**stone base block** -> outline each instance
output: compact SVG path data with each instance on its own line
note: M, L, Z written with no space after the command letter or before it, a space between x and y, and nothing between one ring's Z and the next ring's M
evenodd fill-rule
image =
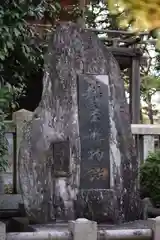
M109 189L95 189L85 190L81 189L77 197L77 200L75 204L75 208L76 218L87 218L87 219L95 221L99 223L107 223L114 224L119 223L120 219L119 220L119 215L118 202L114 191Z

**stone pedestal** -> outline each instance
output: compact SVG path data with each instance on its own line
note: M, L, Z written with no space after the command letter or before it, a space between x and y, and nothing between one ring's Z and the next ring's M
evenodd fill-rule
M117 198L114 190L106 189L91 189L87 190L80 190L75 206L77 217L84 217L93 220L97 221L99 223L104 223L109 222L107 223L114 224L119 223L120 219L118 205Z

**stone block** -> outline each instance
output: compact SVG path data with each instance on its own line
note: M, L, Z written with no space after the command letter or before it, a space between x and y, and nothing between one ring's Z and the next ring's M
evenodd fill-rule
M83 240L81 239L88 240L97 240L97 223L93 221L89 221L89 220L84 218L80 218L75 221L73 221L69 222L69 230L71 231L73 238L73 240Z

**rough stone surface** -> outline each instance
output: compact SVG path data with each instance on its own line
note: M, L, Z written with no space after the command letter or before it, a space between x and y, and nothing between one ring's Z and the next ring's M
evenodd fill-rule
M78 217L84 217L88 219L93 219L99 223L108 222L111 224L119 223L120 218L119 213L118 205L114 190L106 189L94 189L88 190L84 189L86 190L81 190L75 205L76 212Z
M32 120L25 126L23 138L20 149L19 160L20 186L27 214L30 218L36 222L46 222L53 221L56 217L61 218L73 219L79 214L74 211L74 203L82 207L78 210L84 214L87 210L84 203L89 200L87 205L93 213L92 216L94 220L97 217L96 212L100 204L103 202L101 209L106 211L97 212L100 216L107 221L114 221L118 214L119 221L130 221L139 218L140 212L140 205L137 187L138 164L133 145L127 104L126 102L123 82L120 75L120 70L116 61L111 54L96 36L89 31L81 29L74 24L70 23L64 23L57 26L55 32L51 38L48 53L45 60L45 72L43 80L43 90L41 102L35 111ZM95 94L97 94L99 81L103 101L99 92L98 101L100 112L105 111L104 116L106 120L106 126L103 121L103 116L100 116L95 126L102 127L101 132L104 139L99 138L98 145L100 140L103 147L100 152L104 153L102 163L98 157L96 164L95 158L93 163L88 161L86 147L84 155L84 144L82 144L82 140L87 132L81 121L82 117L81 107L79 102L81 91L78 89L81 79L87 88L94 86L95 79L96 79ZM83 174L86 169L89 170L99 170L95 175L97 180L93 179L93 171L89 171L87 187L82 184L84 176ZM69 154L68 158L62 154L58 155L53 153L53 149L61 149L62 153L67 153L69 147ZM95 151L96 143L90 140L89 152L94 145L93 151ZM59 159L64 167L60 165L56 168L55 162ZM113 195L114 203L108 200ZM76 202L77 198L84 201ZM93 209L97 201L97 207ZM92 100L95 98L92 93ZM66 163L67 161L69 165L67 168ZM109 194L107 199L107 190ZM97 200L100 196L100 202ZM105 133L107 135L104 140ZM80 175L80 167L82 170ZM87 134L86 137L91 136Z

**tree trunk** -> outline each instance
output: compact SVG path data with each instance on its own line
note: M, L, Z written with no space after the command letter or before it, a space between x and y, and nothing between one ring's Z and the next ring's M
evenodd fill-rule
M150 124L154 124L153 112L151 100L151 97L152 96L148 95L148 115L150 123Z
M143 125L143 117L142 108L140 108L140 121Z

